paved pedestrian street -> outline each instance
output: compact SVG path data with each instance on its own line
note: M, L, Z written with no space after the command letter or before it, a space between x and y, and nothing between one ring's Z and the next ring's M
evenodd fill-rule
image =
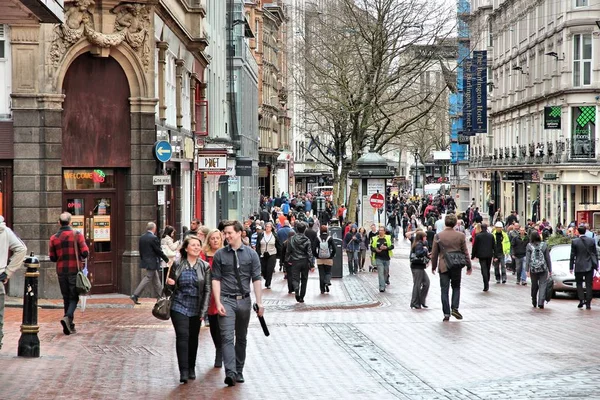
M318 288L318 272L311 273L306 303L298 305L288 293L283 273L277 272L271 291L265 291L266 318L271 332L271 337L264 337L257 319L253 317L249 330L248 355L244 374L247 382L231 388L224 387L224 370L213 368L214 350L208 328L202 327L196 380L184 385L178 383L174 332L170 321L163 322L151 317L151 298L136 307L126 298L109 300L100 297L88 300L87 310L76 313L77 335L64 336L58 321L63 316L60 309L40 308L40 336L42 357L30 360L16 357L22 309L7 307L4 346L0 353L0 399L313 399L317 398L362 399L600 399L600 352L595 346L600 319L600 301L594 300L591 311L576 309L577 301L570 297L554 298L543 310L531 308L529 287L517 286L512 274L505 285L492 285L489 292L483 293L479 269L464 279L460 310L465 320L442 322L438 275L432 276L427 310L411 310L409 306L412 282L408 260L408 243L399 244L391 269L391 284L385 293L379 293L376 274L367 272L335 280L330 295L321 295Z

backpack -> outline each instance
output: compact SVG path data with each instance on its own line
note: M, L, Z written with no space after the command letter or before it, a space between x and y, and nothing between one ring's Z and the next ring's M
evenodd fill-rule
M329 246L329 237L328 237L323 241L319 236L318 241L319 239L318 258L321 259L325 259L330 258L331 254L331 252Z
M534 246L530 244L533 250L531 255L530 262L530 273L540 273L545 271L547 267L546 262L544 255L544 245L540 244L538 246Z

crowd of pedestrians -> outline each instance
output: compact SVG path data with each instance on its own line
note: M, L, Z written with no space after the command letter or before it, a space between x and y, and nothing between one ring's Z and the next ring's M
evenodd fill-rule
M552 275L552 261L547 240L553 229L544 219L539 224L529 221L521 227L517 214L513 212L504 220L499 209L495 211L489 228L477 207L471 206L466 212L457 214L453 198L443 195L412 198L393 196L387 199L387 224L371 224L368 231L351 219L343 205L336 209L330 201L324 209L314 209L314 196L307 194L292 198L264 199L262 211L243 221L223 221L215 228L203 226L198 219L191 220L190 229L184 228L178 241L174 227L166 226L158 238L156 223L149 222L139 240L140 267L146 271L130 299L136 304L148 286L157 297L168 292L171 297L170 317L175 333L176 352L181 384L196 379L195 369L201 324L209 327L215 350L214 368L225 368L225 383L229 386L244 382L247 334L252 308L250 293L254 292L257 314L263 316L262 292L271 289L277 267L287 281L288 292L299 303L305 303L309 273L318 268L320 294L330 293L332 269L338 251L329 226L340 222L341 242L346 258L348 276L363 273L376 271L379 290L382 294L390 284L390 265L397 242L410 240L410 264L412 279L411 309L427 309L430 280L427 270L439 275L443 321L464 318L459 310L462 270L469 276L473 271L471 260L478 260L484 292L490 291L491 266L498 286L508 282L508 265L513 266L516 285L526 286L530 282L532 307L543 309L547 301L546 290ZM49 240L49 257L56 265L64 306L64 315L60 322L65 335L76 334L74 315L79 298L75 286L75 277L79 269L79 262L88 256L89 250L82 235L71 227L71 215L63 212L59 217L59 230ZM579 225L575 231L556 226L556 234L572 236L570 268L575 275L580 308L591 309L593 272L599 268L596 242L585 225ZM25 245L4 224L0 215L0 281L5 282L21 266L26 250ZM2 344L4 293L0 291L0 349ZM468 242L473 244L469 255Z

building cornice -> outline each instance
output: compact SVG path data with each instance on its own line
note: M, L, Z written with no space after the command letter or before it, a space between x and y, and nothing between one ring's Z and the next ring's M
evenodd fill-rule
M205 66L209 65L209 60L204 52L209 43L205 37L197 37L192 35L187 28L180 23L162 1L160 1L155 9L155 11L158 15L185 46L194 56L199 62Z

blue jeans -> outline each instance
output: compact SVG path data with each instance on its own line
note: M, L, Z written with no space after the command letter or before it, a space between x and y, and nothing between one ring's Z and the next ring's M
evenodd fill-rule
M390 260L385 260L377 258L376 258L375 262L376 262L378 272L379 286L380 291L385 290L386 284L386 283L389 279L389 270Z
M514 257L516 276L517 274L517 283L520 282L526 282L527 280L527 272L525 266L526 261L526 257L525 256L521 257Z

